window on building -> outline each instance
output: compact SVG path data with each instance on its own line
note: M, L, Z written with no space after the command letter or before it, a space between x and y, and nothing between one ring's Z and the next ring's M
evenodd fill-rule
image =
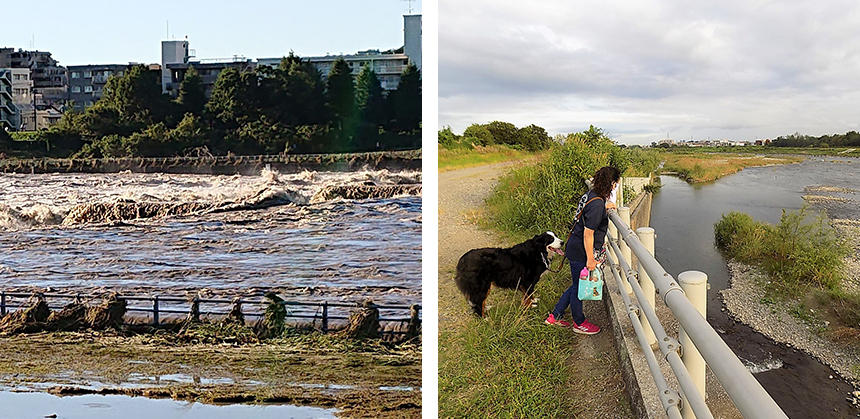
M84 86L84 92L87 93L91 93L93 91L93 87L90 85L86 85L88 86Z
M80 72L76 72L76 71L71 73L71 77L74 79L76 79L80 78Z
M81 91L81 90L80 86L72 86L71 91L74 93L80 93Z
M83 73L83 77L85 78L89 78L92 77L92 72L90 71L84 71Z

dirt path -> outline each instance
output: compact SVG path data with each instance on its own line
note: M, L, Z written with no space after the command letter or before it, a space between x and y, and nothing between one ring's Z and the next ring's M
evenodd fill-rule
M439 228L438 245L439 269L438 280L440 304L439 309L439 329L444 330L456 324L457 319L463 319L468 312L466 304L458 304L462 298L452 280L457 260L469 249L499 245L499 238L487 231L479 229L469 218L482 206L484 201L493 189L499 177L515 163L505 162L444 172L439 174Z
M443 333L450 333L463 327L473 317L465 301L452 280L457 261L462 254L473 248L493 246L509 246L513 244L490 231L479 229L473 220L481 215L480 209L500 177L518 163L506 162L445 172L439 174L439 269L438 273L440 342ZM561 397L574 401L570 415L586 417L630 417L631 413L625 396L611 331L607 330L595 336L585 337L570 332L568 338L573 351L568 361L571 373L569 377L558 377L558 390ZM585 310L591 322L608 327L609 319L600 302L586 302ZM488 307L505 292L490 292ZM548 303L542 302L541 308L549 308Z

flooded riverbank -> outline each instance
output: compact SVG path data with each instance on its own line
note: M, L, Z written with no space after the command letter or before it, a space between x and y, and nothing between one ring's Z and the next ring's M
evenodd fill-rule
M751 369L765 388L790 417L814 417L821 414L818 408L821 404L837 409L833 414L839 416L853 416L858 412L844 400L853 387L831 369L807 354L774 341L731 319L724 311L718 292L728 286L729 276L725 260L714 245L713 226L723 214L732 211L743 211L756 219L772 223L778 222L783 209L797 209L803 206L806 187L813 186L851 188L860 176L860 159L810 158L802 163L784 166L749 168L711 184L692 186L677 178L662 175L663 186L653 199L651 225L657 233L655 254L667 271L676 276L685 270L699 270L708 273L710 285L707 318L727 343ZM805 401L812 399L820 402L814 405Z

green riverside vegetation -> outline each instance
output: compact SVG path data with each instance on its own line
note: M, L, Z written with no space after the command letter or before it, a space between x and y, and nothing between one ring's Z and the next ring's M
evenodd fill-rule
M439 170L443 171L479 165L506 161L521 160L537 157L551 145L552 141L545 129L534 124L518 129L514 124L500 121L495 121L485 124L473 124L466 129L462 135L455 134L449 126L438 131Z
M559 273L546 273L538 284L536 294L541 297L536 308L528 310L521 309L520 293L494 289L490 294L490 309L485 320L473 319L460 332L440 334L440 397L446 402L439 405L443 416L570 417L594 415L590 407L594 400L583 400L582 387L602 383L593 390L598 392L608 383L619 382L616 355L612 352L593 354L593 358L583 359L589 351L578 347L584 340L576 338L569 329L544 325L543 321L572 279L566 265ZM602 166L613 165L629 176L644 176L656 169L660 161L658 153L639 149L628 149L618 146L599 129L593 127L583 132L557 137L541 160L535 164L516 169L504 176L486 203L483 226L500 232L513 242L518 242L550 229L564 239L579 197L585 192L585 180ZM592 395L613 406L601 406L602 412L611 416L628 416L632 414L625 398L607 401L605 396ZM589 317L608 328L601 302L585 302L585 311ZM608 330L587 339L611 339ZM557 268L560 257L556 257L552 265Z
M779 224L773 225L756 221L747 214L736 212L726 213L714 228L716 245L730 257L740 262L758 267L769 276L769 281L763 285L770 297L785 300L799 300L800 305L815 305L819 313L825 313L834 328L842 327L855 330L848 333L860 340L860 295L847 293L841 286L843 277L843 260L849 255L850 249L836 234L822 213L813 218L805 207L797 211L784 211Z
M489 225L509 234L524 237L539 233L548 229L566 237L571 215L577 206L579 198L586 190L585 180L591 177L599 168L607 165L618 168L625 176L646 176L656 170L661 160L657 151L619 147L599 129L592 126L589 130L561 137L552 147L547 156L541 163L515 170L500 180L498 188L488 200L489 213L487 218Z
M105 85L103 97L83 112L67 111L55 126L35 133L15 133L15 142L0 133L0 154L18 157L74 157L79 158L172 156L199 153L252 155L256 154L346 152L419 148L421 141L421 83L419 70L411 63L404 71L397 89L388 93L383 90L374 71L366 65L355 78L344 59L338 59L325 79L311 63L290 53L277 67L261 66L245 72L231 67L220 72L207 101L200 76L192 66L184 75L175 100L162 93L158 74L141 65L135 66L121 76L112 76Z

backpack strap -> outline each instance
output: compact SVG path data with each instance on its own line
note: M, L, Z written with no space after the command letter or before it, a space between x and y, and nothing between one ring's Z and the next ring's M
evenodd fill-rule
M567 241L569 241L572 236L575 226L580 220L584 211L588 204L595 200L604 200L604 198L598 196L590 199L586 201L587 202L583 205L581 210L576 214L574 222L570 230Z
M590 203L595 200L604 200L604 198L600 197L595 197L590 199L585 203L585 204L582 209L576 216L575 223L579 221L580 217L581 218L586 206Z

